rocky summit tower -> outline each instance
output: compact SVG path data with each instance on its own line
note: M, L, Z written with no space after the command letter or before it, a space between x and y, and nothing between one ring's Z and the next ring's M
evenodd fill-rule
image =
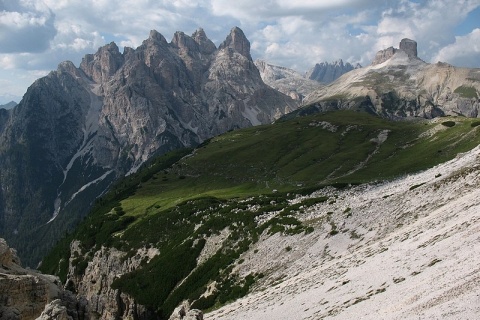
M413 40L407 38L403 38L405 39L402 39L399 45L399 49L402 50L407 53L409 57L417 57L417 42Z

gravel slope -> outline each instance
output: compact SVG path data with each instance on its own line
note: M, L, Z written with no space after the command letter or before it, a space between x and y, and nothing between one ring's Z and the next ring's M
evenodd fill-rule
M303 210L299 218L315 226L315 231L309 235L286 236L279 235L265 236L242 257L244 262L238 265L235 271L244 276L252 272L263 272L265 276L248 296L205 315L205 319L320 319L324 318L345 319L478 319L480 315L480 190L480 148L478 147L452 160L423 172L380 184L358 186L342 191L331 189L318 192L312 196L329 195L329 201Z

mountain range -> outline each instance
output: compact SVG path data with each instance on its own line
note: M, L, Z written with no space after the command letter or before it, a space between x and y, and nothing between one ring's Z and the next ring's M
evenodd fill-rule
M30 306L30 297L39 297L45 308L23 317L53 319L55 314L74 319L175 319L200 318L215 319L312 318L361 316L368 318L469 317L480 313L475 303L477 257L475 234L478 228L476 204L478 147L480 140L478 117L480 69L457 68L443 63L427 64L417 56L417 43L404 38L398 47L379 51L370 66L348 71L329 84L321 84L292 70L251 59L249 42L241 30L235 27L218 49L200 28L191 37L177 31L170 43L156 30L137 49L127 48L121 53L114 42L85 57L78 68L70 62L62 62L56 71L34 82L15 109L0 109L0 235L18 250L19 257L0 240L0 257L9 281L24 272L19 260L33 267L42 258L41 271L58 277L37 277L39 286L17 296ZM9 314L23 314L22 300L6 307ZM20 281L6 285L17 293L27 287ZM43 293L48 286L54 289L51 296ZM338 62L329 71L345 64Z
M11 109L17 105L17 103L13 101L11 101L5 104L1 105L0 104L0 109Z
M254 63L258 69L263 80L266 84L279 91L290 96L293 99L301 101L308 95L315 90L338 79L342 75L354 69L361 68L359 63L355 67L348 62L344 64L341 59L332 63L327 62L317 63L310 71L305 74L299 72L288 68L270 64L263 60L256 59Z
M20 103L12 110L0 113L0 185L0 233L18 252L25 264L34 266L52 245L83 218L96 198L104 192L118 177L134 172L152 156L180 148L194 146L211 137L230 130L268 123L299 106L297 102L264 84L250 56L250 43L239 28L233 28L223 43L217 48L201 28L190 37L178 31L170 43L157 31L151 31L149 38L137 49L127 48L121 54L115 42L104 46L94 54L85 55L78 69L69 61L60 63L57 70L38 80L30 87Z
M398 49L391 47L379 52L370 66L354 70L342 76L336 81L328 86L319 88L306 97L303 103L322 110L343 109L360 109L389 118L396 119L419 117L432 118L447 115L453 115L471 117L477 117L479 108L480 74L480 69L459 68L440 62L433 64L426 63L417 56L417 44L414 40L402 39Z

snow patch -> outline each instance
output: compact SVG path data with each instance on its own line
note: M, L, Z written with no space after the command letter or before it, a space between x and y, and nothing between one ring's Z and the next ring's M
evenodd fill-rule
M99 95L100 88L100 84L91 83L89 79L84 78L83 80L90 83L88 86L90 98L90 106L85 119L85 125L82 129L83 133L83 140L77 151L72 157L63 171L63 180L58 189L58 191L63 186L72 167L77 159L84 156L90 152L92 148L92 138L98 130L100 113L103 105L103 102ZM61 209L61 192L59 191L54 203L54 211L51 218L47 223L47 224L53 221L58 215ZM70 199L66 204L71 201Z
M78 191L74 193L70 199L66 202L65 206L69 204L78 194L82 192L89 187L94 184L96 184L102 181L103 180L115 170L110 170L106 172L103 175L96 179L82 186Z

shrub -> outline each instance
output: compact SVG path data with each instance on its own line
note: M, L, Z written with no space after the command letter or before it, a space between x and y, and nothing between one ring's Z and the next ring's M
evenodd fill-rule
M455 126L455 122L453 121L445 121L441 123L443 124L442 125L446 126L447 127L451 127Z
M471 127L476 127L480 125L480 121L475 121L471 123Z

